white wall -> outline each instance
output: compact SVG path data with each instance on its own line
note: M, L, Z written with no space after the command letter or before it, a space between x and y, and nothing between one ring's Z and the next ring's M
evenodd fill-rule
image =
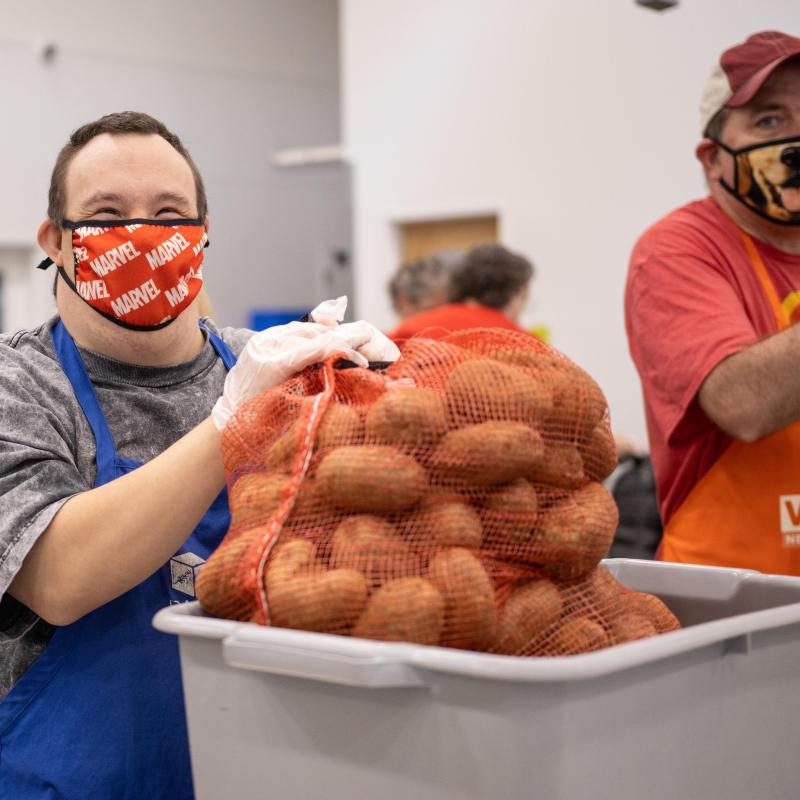
M623 291L629 251L641 231L672 208L705 193L701 171L692 154L698 138L698 101L702 86L719 52L753 32L769 28L800 34L800 7L796 0L682 0L678 8L658 15L628 0L342 0L343 135L354 166L354 209L357 297L360 313L383 327L393 322L385 287L398 258L392 223L398 219L494 210L500 214L502 242L534 259L538 272L525 322L550 325L553 343L598 378L609 399L614 429L646 443L639 382L628 354L623 321Z
M7 245L0 247L0 331L14 331L24 328L29 328L50 317L56 311L52 293L53 276L31 267L42 258L33 247L15 247Z
M212 246L206 253L206 280L221 322L244 325L250 305L305 305L310 299L306 282L298 280L298 264L306 256L303 238L286 233L299 227L286 196L298 197L297 181L270 164L274 151L339 141L338 3L334 0L140 0L134 3L76 0L66 4L45 0L0 0L0 142L0 246L35 246L35 231L45 214L49 175L57 153L74 128L103 114L128 109L146 111L162 120L184 140L203 173L209 195ZM49 40L58 50L51 64L40 59L40 45Z

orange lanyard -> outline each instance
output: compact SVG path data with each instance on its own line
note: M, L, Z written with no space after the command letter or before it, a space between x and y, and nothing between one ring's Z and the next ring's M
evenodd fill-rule
M779 331L789 327L789 321L780 301L773 282L768 273L762 258L752 238L744 230L738 229L755 271L773 310Z

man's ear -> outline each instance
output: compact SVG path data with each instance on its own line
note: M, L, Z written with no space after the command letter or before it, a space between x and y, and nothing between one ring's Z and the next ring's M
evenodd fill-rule
M711 171L720 170L720 148L718 144L710 139L705 138L696 146L695 154L697 158L703 166L707 174Z
M52 220L48 218L42 222L37 233L37 240L40 246L56 266L64 266L64 255L62 247L62 229Z
M711 184L715 183L723 177L722 158L722 148L715 142L710 139L705 139L696 146L694 153L698 161L703 165L703 169L706 174L706 180Z

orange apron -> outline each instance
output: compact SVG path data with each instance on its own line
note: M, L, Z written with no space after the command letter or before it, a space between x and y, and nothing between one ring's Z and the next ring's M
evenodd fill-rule
M700 479L665 527L660 553L662 560L729 567L748 568L768 573L800 575L800 422L790 425L752 443L735 440L705 475ZM753 267L773 310L779 331L790 326L761 257L750 236L740 231Z

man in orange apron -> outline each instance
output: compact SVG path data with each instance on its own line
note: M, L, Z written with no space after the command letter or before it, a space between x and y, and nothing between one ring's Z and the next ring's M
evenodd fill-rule
M706 85L701 105L702 140L695 151L707 178L711 196L676 209L645 232L633 249L626 290L626 324L631 352L642 381L652 457L657 480L661 512L665 527L660 556L665 560L755 569L765 572L800 575L800 327L794 324L800 319L800 39L775 31L756 34L725 51Z

